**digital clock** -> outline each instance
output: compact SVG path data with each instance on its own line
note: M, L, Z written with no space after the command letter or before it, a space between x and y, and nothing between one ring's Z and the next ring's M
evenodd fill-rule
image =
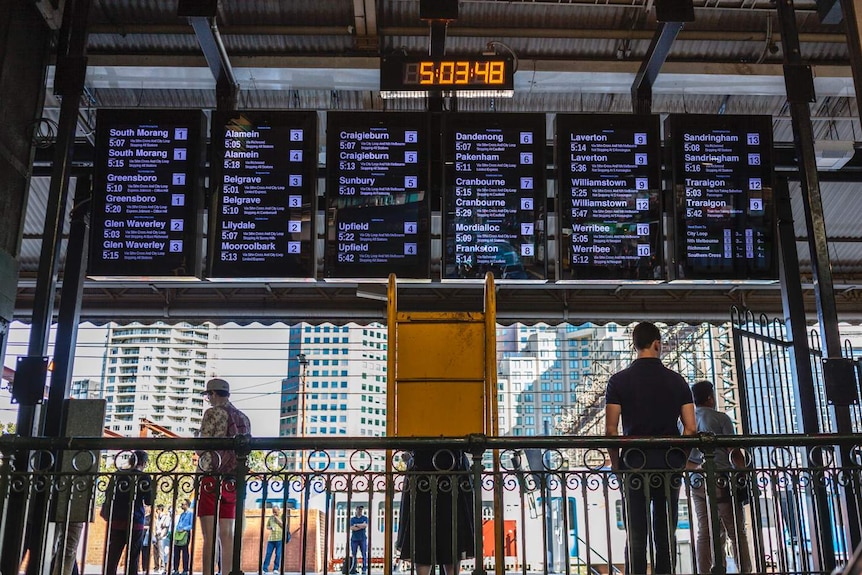
M403 81L405 85L436 86L454 86L487 85L497 87L503 86L505 82L505 61L493 61L451 60L435 61L424 61L405 64Z
M446 90L513 91L514 80L513 58L501 56L478 56L434 58L397 54L381 58L381 91L409 91Z

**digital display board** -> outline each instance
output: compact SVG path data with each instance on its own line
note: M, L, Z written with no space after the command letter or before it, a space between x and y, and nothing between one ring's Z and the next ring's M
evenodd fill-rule
M325 247L325 275L329 278L385 278L391 273L408 278L428 278L430 274L430 238L429 227L427 114L418 113L379 113L329 112L327 116L327 227Z
M381 59L381 91L403 91L437 89L442 90L514 90L514 61L512 57L490 55L434 58L427 56L414 56L397 53L386 56Z
M317 116L315 112L246 111L228 115L214 114L211 172L213 203L210 212L209 255L209 276L221 278L309 278L314 276L314 222L316 210Z
M90 252L88 274L95 277L200 277L201 197L201 168L203 161L202 135L205 129L205 117L201 111L151 110L99 110L97 115L93 202L91 221Z
M672 268L675 279L775 279L777 275L774 242L772 132L772 121L770 116L686 115L669 115L665 130L671 152L673 167L675 264Z
M618 280L658 279L663 276L663 262L660 189L661 148L658 116L645 115L572 115L558 114L556 118L556 143L558 174L558 213L560 256L560 280Z
M544 114L453 114L445 118L444 145L446 171L444 215L444 279L481 278L490 270L499 279L546 279L545 246L545 205L546 201L545 168L546 129Z

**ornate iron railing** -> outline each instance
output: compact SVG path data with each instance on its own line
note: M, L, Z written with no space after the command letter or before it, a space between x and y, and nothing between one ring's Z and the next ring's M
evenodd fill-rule
M194 526L188 546L192 573L203 569L203 525L197 516L206 476L196 466L196 453L235 450L239 463L237 475L217 477L238 493L232 556L224 559L220 573L261 573L266 571L329 573L351 567L364 568L364 561L352 562L350 519L358 505L364 505L370 573L411 572L423 565L453 562L466 548L459 570L481 575L487 572L588 574L626 572L626 545L633 496L670 496L679 485L679 505L648 509L646 520L664 519L674 527L664 532L676 573L708 572L697 564L698 534L705 521L713 527L699 543L731 568L746 562L721 536L721 505L731 509L731 521L743 522L753 573L830 573L848 561L860 526L845 523L845 501L862 493L862 440L857 436L778 436L660 439L577 437L490 438L479 436L460 438L179 439L37 438L0 437L0 532L24 533L20 554L7 546L2 549L3 575L26 568L31 573L47 573L51 560L63 557L63 533L82 535L67 555L83 573L104 573L110 529L119 509L145 492L168 511L172 527L179 521L179 504L189 498ZM609 447L627 449L630 464L656 449L673 469L615 472L600 463ZM184 555L173 536L157 542L157 521L148 523L149 561L129 571L154 573L161 564L155 558L160 542L170 559ZM262 565L272 532L266 528L274 504L283 510L283 530L274 542L284 549L280 565ZM751 466L723 473L715 468L714 454L727 448L744 450ZM145 474L122 483L131 450L144 450L150 455ZM706 454L703 469L686 469L684 453L696 446ZM647 539L647 562L658 562L664 539ZM26 517L6 513L13 498L28 502ZM839 467L834 452L846 448L855 458ZM831 548L822 548L818 529L831 529ZM304 462L302 471L287 471L300 453ZM698 496L705 502L706 515L695 514ZM826 501L811 496L814 485L827 494ZM128 548L137 534L124 530ZM525 450L539 450L541 457L524 457ZM726 540L735 540L733 525Z

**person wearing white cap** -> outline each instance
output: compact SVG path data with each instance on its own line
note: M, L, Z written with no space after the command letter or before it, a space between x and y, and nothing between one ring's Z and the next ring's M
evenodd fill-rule
M236 453L232 450L199 452L199 468L209 474L202 479L200 493L196 506L202 529L203 543L203 575L213 575L214 545L217 539L220 556L216 562L224 567L226 572L232 572L233 543L237 493L233 476L237 466ZM252 433L249 418L230 402L230 385L225 379L215 378L207 381L205 394L211 405L203 415L200 431L200 437L231 437ZM218 513L217 528L215 519Z

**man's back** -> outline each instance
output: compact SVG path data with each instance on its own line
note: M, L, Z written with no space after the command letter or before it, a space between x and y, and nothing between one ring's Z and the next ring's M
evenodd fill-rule
M691 402L691 393L684 379L677 373L665 367L659 358L641 358L635 360L632 365L611 377L608 385L606 399L607 403L620 405L623 435L630 436L679 436L678 423L682 406Z

